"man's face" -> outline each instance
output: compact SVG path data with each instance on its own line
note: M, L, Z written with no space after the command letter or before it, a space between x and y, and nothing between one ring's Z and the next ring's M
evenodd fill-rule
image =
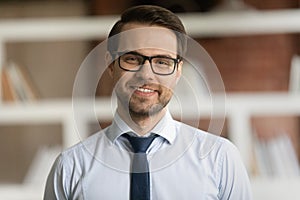
M177 69L177 65L173 74L167 75L158 75L153 73L149 62L147 59L139 71L135 72L129 72L120 68L118 60L115 60L109 67L118 100L118 105L124 111L128 110L130 114L145 116L154 115L163 110L170 100L173 94L173 90L181 74L182 62L179 62ZM130 23L123 26L123 31L130 30L130 34L125 36L121 36L119 40L119 45L118 52L134 52L148 57L157 56L164 56L177 59L177 40L175 34L171 31L167 29L139 24ZM144 28L143 30L133 31L136 28Z

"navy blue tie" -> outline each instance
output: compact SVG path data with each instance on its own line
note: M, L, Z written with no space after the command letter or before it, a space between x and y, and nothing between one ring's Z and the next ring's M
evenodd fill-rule
M134 156L132 161L131 176L130 198L130 200L150 200L150 188L149 169L147 157L146 152L148 148L157 135L148 137L136 137L126 134L123 135L127 138L131 145L134 152Z

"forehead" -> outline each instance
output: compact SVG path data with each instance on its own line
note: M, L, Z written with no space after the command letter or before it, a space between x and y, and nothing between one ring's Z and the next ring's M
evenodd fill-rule
M171 30L158 26L152 26L143 24L133 23L129 23L123 26L122 31L119 36L118 45L118 51L133 51L145 49L151 49L159 51L163 51L176 54L177 52L177 41L175 33Z

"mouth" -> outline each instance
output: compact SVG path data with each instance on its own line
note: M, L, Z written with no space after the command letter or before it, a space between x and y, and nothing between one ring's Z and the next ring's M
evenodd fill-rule
M156 93L159 94L159 91L158 90L148 86L143 85L145 86L141 86L133 87L134 91L135 94L144 95L148 96L156 94Z
M137 87L139 88L136 88L137 91L147 93L151 93L155 92L155 90L147 88Z

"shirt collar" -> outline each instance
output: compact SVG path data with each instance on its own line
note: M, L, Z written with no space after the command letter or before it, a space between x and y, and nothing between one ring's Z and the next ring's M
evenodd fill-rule
M172 117L169 111L167 111L165 115L163 117L158 123L151 131L153 133L157 134L165 139L171 144L173 143L176 137L176 129L175 122ZM114 143L122 134L130 132L134 132L133 131L125 122L119 115L116 111L111 127L109 127L107 133L106 131L106 135L110 140L110 141Z

